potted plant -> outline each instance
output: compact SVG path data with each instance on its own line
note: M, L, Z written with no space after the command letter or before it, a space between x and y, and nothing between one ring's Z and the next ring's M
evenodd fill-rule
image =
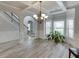
M48 39L50 39L54 40L55 43L63 43L65 38L65 36L64 35L60 35L62 34L57 31L54 31L52 32L48 35Z

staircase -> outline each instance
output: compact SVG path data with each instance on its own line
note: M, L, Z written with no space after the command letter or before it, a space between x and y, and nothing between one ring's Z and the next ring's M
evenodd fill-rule
M19 30L20 20L19 20L19 17L17 16L13 13L12 12L10 13L10 12L1 12L1 17L5 18L6 21L8 21L9 23ZM31 37L34 37L35 34L34 33L31 33L29 34L27 33L27 26L25 24L23 24L24 25L23 37L26 41L27 37L31 36ZM6 19L6 18L8 18ZM28 35L27 34L28 34ZM27 35L27 36L26 35Z

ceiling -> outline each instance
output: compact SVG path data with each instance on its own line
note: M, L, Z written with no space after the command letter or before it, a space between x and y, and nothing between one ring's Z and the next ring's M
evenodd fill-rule
M42 12L45 13L49 15L49 14L52 15L50 14L55 14L56 11L56 13L62 11L66 11L68 7L69 8L75 8L73 7L79 4L79 1L42 1ZM13 7L13 8L17 8L21 10L21 12L28 11L25 13L29 14L27 13L32 14L37 14L39 11L39 1L1 1L0 4L2 4Z

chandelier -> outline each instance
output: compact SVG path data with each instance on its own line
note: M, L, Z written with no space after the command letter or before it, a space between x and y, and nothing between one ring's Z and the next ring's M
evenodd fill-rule
M38 14L36 15L35 13L33 16L34 19L41 23L42 22L44 22L42 21L48 18L48 16L47 15L42 13L41 9L41 5L42 1L38 2L40 3L40 10Z

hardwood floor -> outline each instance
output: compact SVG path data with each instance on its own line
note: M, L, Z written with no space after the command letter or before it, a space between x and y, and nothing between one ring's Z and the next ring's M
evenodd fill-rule
M18 39L17 41L8 42L3 44L0 44L0 58L66 58L64 57L68 58L68 46L65 44L56 44L52 41L48 40L50 41L46 40L40 40L42 39L38 40L40 39L34 40L29 39L27 40L22 44L18 43Z

